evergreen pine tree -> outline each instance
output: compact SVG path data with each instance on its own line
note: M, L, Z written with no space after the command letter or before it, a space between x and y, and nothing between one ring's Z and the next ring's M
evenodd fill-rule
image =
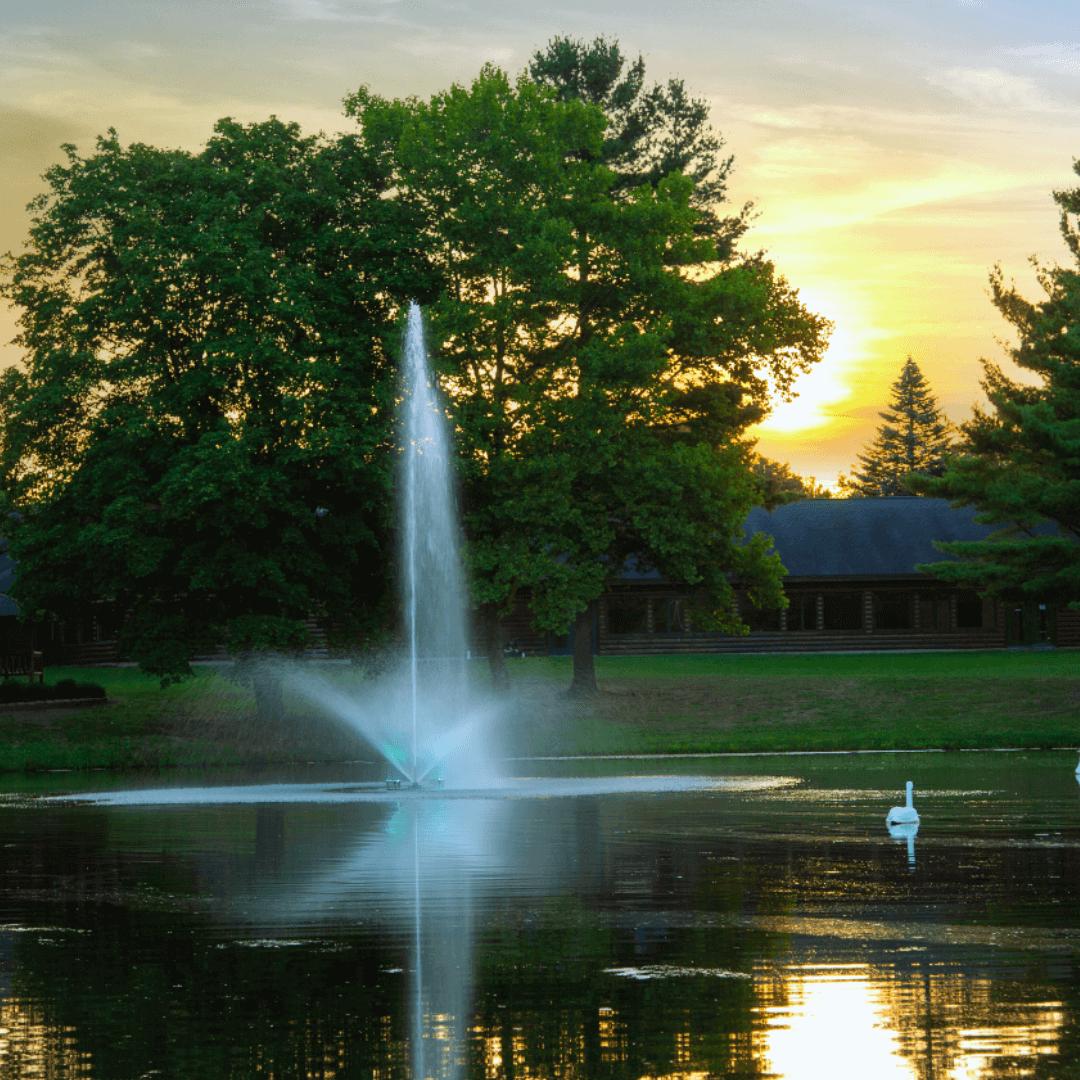
M934 544L953 558L917 569L1008 601L1067 603L1080 610L1080 292L1080 187L1053 192L1060 214L1060 230L1072 257L1072 265L1044 265L1033 259L1044 297L1030 301L1006 281L999 266L990 277L992 302L1017 333L1018 343L1007 351L1014 364L1039 379L1038 383L1012 381L997 365L985 360L983 385L991 408L975 408L972 418L961 426L963 441L942 478L917 477L912 485L918 492L975 507L980 523L1002 526L988 540ZM1072 168L1080 176L1080 160Z
M905 479L913 473L930 476L941 476L945 470L945 457L951 442L949 423L942 415L927 381L910 355L906 360L898 379L891 388L892 400L888 409L878 414L885 422L878 429L875 439L858 458L861 466L848 477L840 476L839 483L843 494L853 497L903 496L911 494Z

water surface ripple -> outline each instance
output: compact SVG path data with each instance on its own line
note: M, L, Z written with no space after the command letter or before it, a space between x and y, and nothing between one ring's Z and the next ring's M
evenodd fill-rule
M374 767L244 776L71 774L33 782L11 777L0 805L3 845L0 927L0 1077L287 1077L666 1078L747 1077L1064 1077L1080 1075L1080 794L1073 753L991 754L515 763L519 776L485 788L388 791ZM913 779L921 823L911 835L889 835L884 817Z

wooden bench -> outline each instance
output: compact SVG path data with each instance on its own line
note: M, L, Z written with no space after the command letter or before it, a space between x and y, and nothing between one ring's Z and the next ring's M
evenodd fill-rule
M32 685L36 676L39 683L44 682L44 669L42 652L36 649L33 629L17 626L4 628L0 633L0 674L4 679L26 677Z

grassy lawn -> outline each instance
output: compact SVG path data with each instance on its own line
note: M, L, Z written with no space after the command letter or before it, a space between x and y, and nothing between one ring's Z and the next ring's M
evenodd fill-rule
M1059 650L968 653L760 656L597 658L600 693L584 701L566 698L572 668L569 658L510 660L512 691L508 706L517 752L534 755L1073 746L1080 744L1080 652ZM355 739L299 700L287 699L288 719L274 726L257 720L250 690L218 672L205 671L183 685L162 690L156 681L131 669L49 669L47 682L70 678L104 684L111 702L107 705L68 712L48 708L0 714L0 770L161 767L253 761L351 760L366 755ZM338 668L328 674L336 680L360 683L359 670ZM486 682L486 664L473 664L476 682Z
M290 713L285 723L265 724L256 717L254 698L250 689L217 672L205 669L183 684L162 689L157 680L130 668L47 668L46 684L69 678L105 686L109 704L70 711L46 708L6 711L0 704L0 771L78 768L148 768L192 765L353 759L363 752L355 740L322 718L305 713L302 703L286 700Z
M570 660L558 659L517 661L512 671L520 696L530 698L538 724L523 746L533 754L583 753L742 752L758 751L1076 746L1080 743L1080 652L1059 650L963 653L767 656L598 658L600 692L595 698L574 708L552 690L570 682Z

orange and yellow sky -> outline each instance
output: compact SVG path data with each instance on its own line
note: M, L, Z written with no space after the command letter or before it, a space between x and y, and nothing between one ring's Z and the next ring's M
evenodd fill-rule
M249 121L275 114L312 130L343 130L340 99L363 82L382 95L429 94L456 80L467 82L487 60L516 72L554 35L618 37L628 55L644 54L650 78L682 77L693 94L711 103L713 123L736 157L731 202L753 199L761 213L746 244L766 250L809 305L837 324L828 357L758 431L761 451L831 484L871 436L906 353L918 360L950 418L962 420L978 396L979 356L999 358L1006 327L986 298L987 272L996 261L1032 295L1036 289L1028 258L1065 259L1050 192L1080 183L1071 169L1080 152L1080 22L1075 5L1061 0L1032 4L1009 0L668 0L536 5L507 0L191 0L170 6L153 0L39 0L35 6L6 3L0 13L0 251L18 248L27 233L26 203L41 187L40 177L67 140L88 151L96 134L115 126L123 140L197 149L221 115ZM16 362L14 313L0 309L0 364Z

